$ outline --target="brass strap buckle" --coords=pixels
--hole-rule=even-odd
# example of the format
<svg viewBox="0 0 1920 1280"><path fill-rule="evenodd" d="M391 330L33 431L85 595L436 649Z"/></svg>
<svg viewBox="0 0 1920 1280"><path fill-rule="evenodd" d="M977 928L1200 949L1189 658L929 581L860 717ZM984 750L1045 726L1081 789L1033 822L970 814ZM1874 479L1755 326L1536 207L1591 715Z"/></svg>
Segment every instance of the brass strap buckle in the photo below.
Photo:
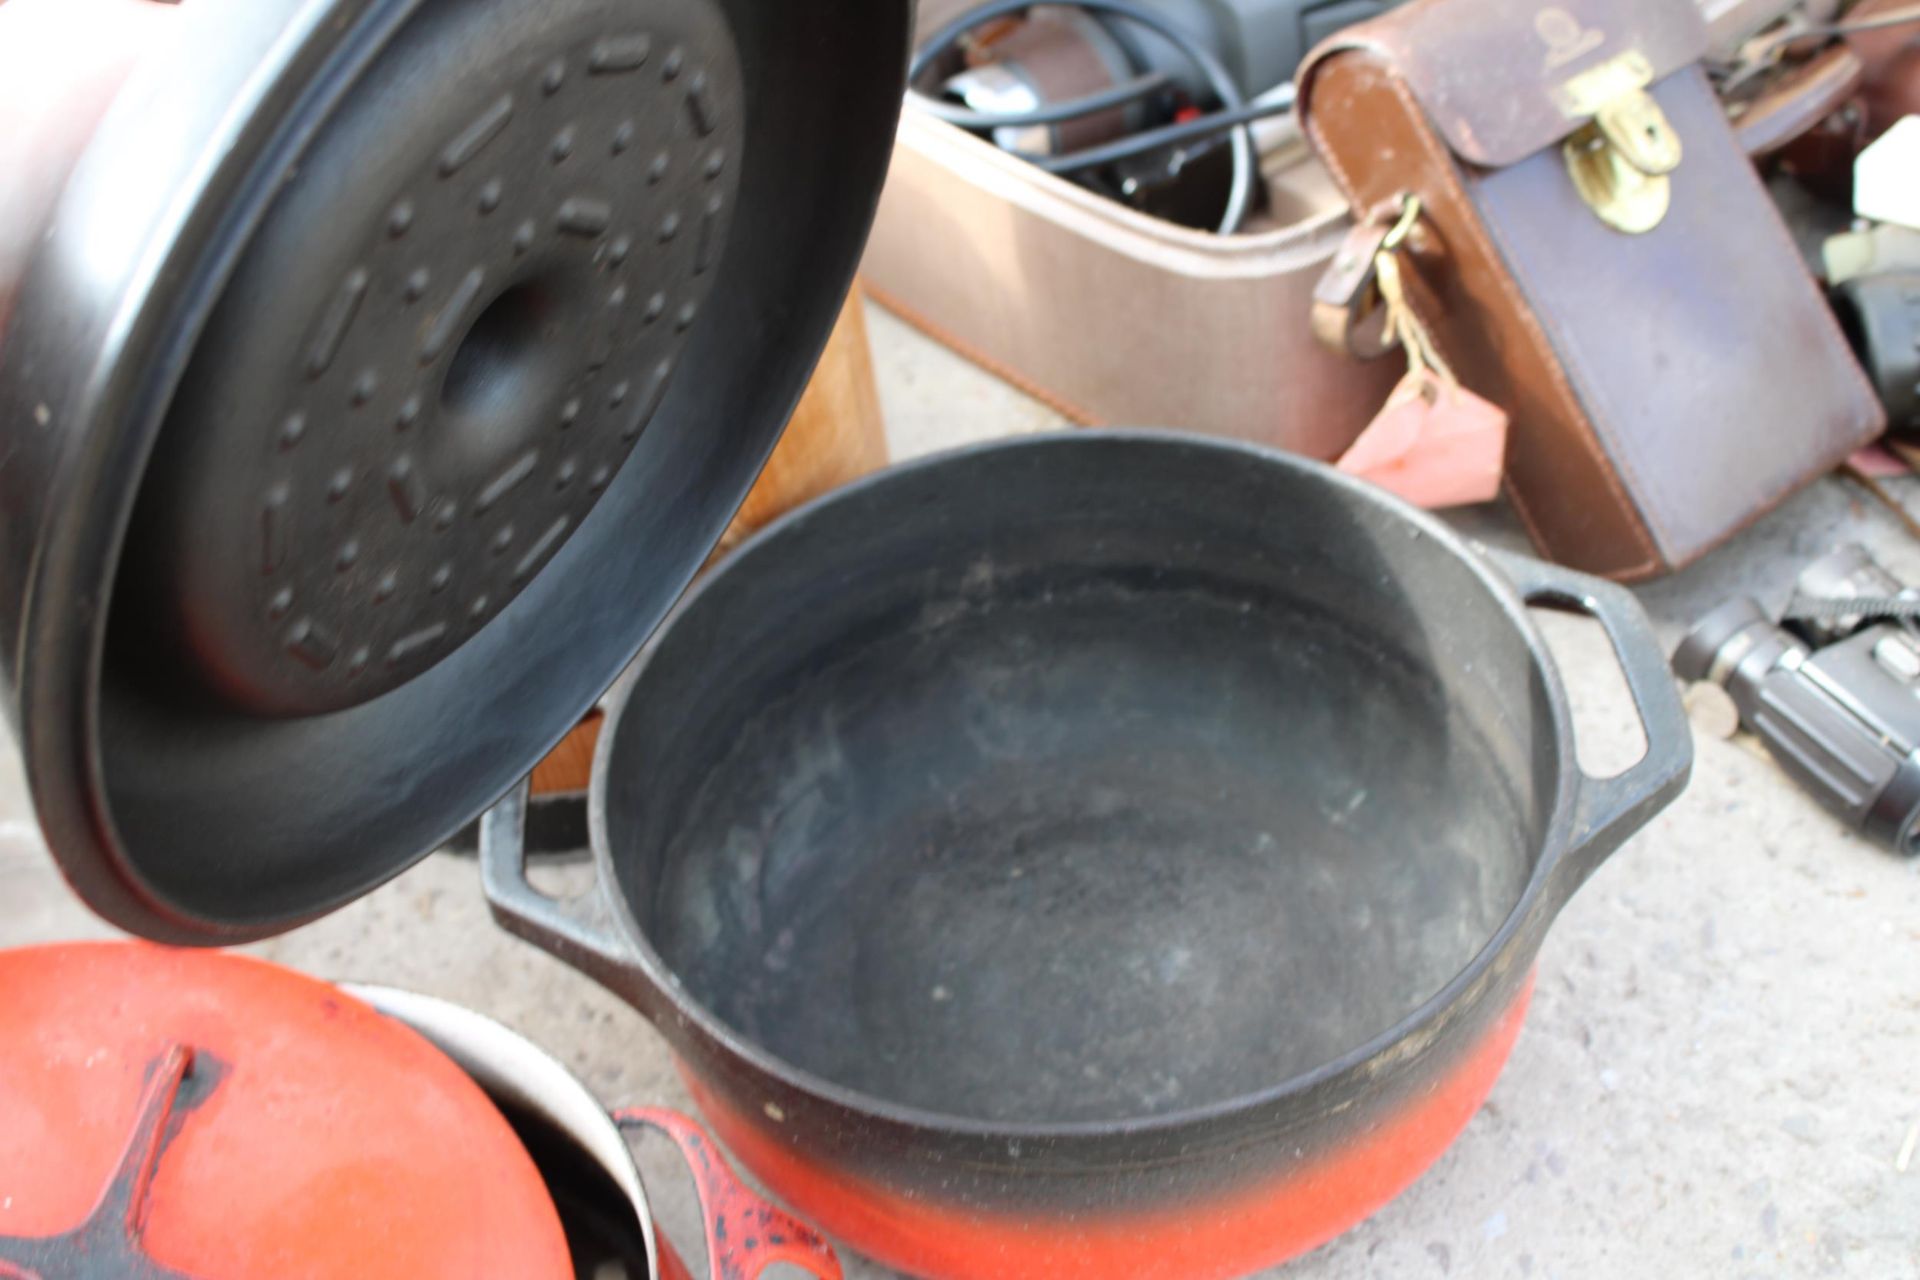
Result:
<svg viewBox="0 0 1920 1280"><path fill-rule="evenodd" d="M1391 350L1396 338L1387 323L1378 283L1378 263L1382 255L1391 255L1404 245L1420 219L1422 206L1418 195L1407 194L1381 206L1352 230L1315 286L1310 325L1316 338L1334 351L1364 359L1374 359Z"/></svg>

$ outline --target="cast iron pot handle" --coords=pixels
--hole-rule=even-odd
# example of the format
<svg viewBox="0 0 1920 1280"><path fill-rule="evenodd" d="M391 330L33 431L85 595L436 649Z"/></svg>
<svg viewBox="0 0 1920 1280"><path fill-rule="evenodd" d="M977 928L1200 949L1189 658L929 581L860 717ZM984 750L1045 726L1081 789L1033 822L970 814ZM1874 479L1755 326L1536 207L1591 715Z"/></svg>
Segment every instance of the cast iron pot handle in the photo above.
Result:
<svg viewBox="0 0 1920 1280"><path fill-rule="evenodd" d="M833 1249L818 1232L771 1203L743 1183L719 1153L713 1140L697 1122L679 1112L662 1108L632 1108L615 1111L613 1118L624 1132L652 1129L673 1140L692 1171L705 1225L710 1274L714 1280L755 1280L778 1262L795 1266L820 1280L842 1280L842 1268ZM691 1274L656 1223L656 1240L662 1280L690 1280Z"/></svg>
<svg viewBox="0 0 1920 1280"><path fill-rule="evenodd" d="M552 954L617 993L626 991L636 960L619 936L603 886L598 880L584 892L566 901L558 901L535 889L526 876L526 816L531 784L524 780L480 819L478 853L483 889L494 918L506 931Z"/></svg>
<svg viewBox="0 0 1920 1280"><path fill-rule="evenodd" d="M1480 550L1509 579L1527 604L1585 613L1598 621L1609 637L1634 702L1647 744L1642 759L1614 778L1598 779L1582 772L1574 824L1567 847L1580 880L1672 800L1686 785L1693 760L1691 730L1662 646L1639 602L1623 586L1583 573L1489 548Z"/></svg>

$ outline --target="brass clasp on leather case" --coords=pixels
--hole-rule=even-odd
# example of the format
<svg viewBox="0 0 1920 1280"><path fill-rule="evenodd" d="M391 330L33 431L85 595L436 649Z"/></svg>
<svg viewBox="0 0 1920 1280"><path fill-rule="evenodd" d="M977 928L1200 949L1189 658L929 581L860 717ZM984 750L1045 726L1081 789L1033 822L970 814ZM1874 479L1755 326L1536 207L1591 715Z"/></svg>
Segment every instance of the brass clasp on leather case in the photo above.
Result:
<svg viewBox="0 0 1920 1280"><path fill-rule="evenodd" d="M1682 162L1681 140L1646 87L1652 71L1638 54L1629 54L1575 78L1560 90L1562 105L1573 115L1591 115L1591 120L1567 139L1562 148L1571 178L1580 196L1606 224L1631 235L1650 231L1662 221L1671 203L1671 174Z"/></svg>

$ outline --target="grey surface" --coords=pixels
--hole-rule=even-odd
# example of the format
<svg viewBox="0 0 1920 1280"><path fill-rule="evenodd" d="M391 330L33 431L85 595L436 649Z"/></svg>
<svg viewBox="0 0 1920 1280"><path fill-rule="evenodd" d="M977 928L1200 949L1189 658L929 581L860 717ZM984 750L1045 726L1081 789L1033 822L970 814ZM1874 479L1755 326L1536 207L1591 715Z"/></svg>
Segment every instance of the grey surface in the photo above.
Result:
<svg viewBox="0 0 1920 1280"><path fill-rule="evenodd" d="M1581 891L1545 944L1531 1019L1487 1106L1426 1178L1357 1230L1273 1275L1312 1277L1920 1276L1920 1149L1900 1168L1902 1146L1920 1146L1920 862L1898 860L1846 834L1746 742L1701 738L1692 789ZM439 855L356 906L252 951L321 975L377 981L452 998L500 1018L558 1054L609 1104L687 1101L661 1042L640 1018L582 978L489 925L471 861ZM1920 580L1920 546L1853 488L1827 480L1699 567L1641 592L1671 639L1686 620L1734 591L1755 590L1777 605L1799 564L1846 538L1862 538L1897 571ZM897 453L1057 423L1051 414L873 310L873 341ZM73 901L45 858L8 748L0 762L0 946L111 933ZM1554 620L1549 632L1583 721L1583 756L1617 766L1631 758L1635 734L1603 643L1587 626ZM685 1240L686 1196L649 1152L648 1169L668 1224ZM1479 511L1460 520L1476 537L1516 545L1510 521ZM851 1259L853 1280L881 1280L885 1271Z"/></svg>

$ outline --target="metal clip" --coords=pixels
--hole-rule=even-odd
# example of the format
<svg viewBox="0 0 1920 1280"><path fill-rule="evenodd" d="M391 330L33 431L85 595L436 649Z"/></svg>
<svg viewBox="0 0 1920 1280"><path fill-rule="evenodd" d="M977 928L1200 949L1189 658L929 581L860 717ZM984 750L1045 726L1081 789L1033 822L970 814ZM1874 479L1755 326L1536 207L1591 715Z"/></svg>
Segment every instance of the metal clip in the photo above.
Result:
<svg viewBox="0 0 1920 1280"><path fill-rule="evenodd" d="M1391 350L1396 339L1386 323L1378 285L1377 263L1382 254L1392 254L1405 244L1421 216L1421 202L1417 196L1409 194L1378 208L1365 221L1355 226L1314 289L1311 324L1315 336L1330 349L1363 359L1374 359Z"/></svg>

